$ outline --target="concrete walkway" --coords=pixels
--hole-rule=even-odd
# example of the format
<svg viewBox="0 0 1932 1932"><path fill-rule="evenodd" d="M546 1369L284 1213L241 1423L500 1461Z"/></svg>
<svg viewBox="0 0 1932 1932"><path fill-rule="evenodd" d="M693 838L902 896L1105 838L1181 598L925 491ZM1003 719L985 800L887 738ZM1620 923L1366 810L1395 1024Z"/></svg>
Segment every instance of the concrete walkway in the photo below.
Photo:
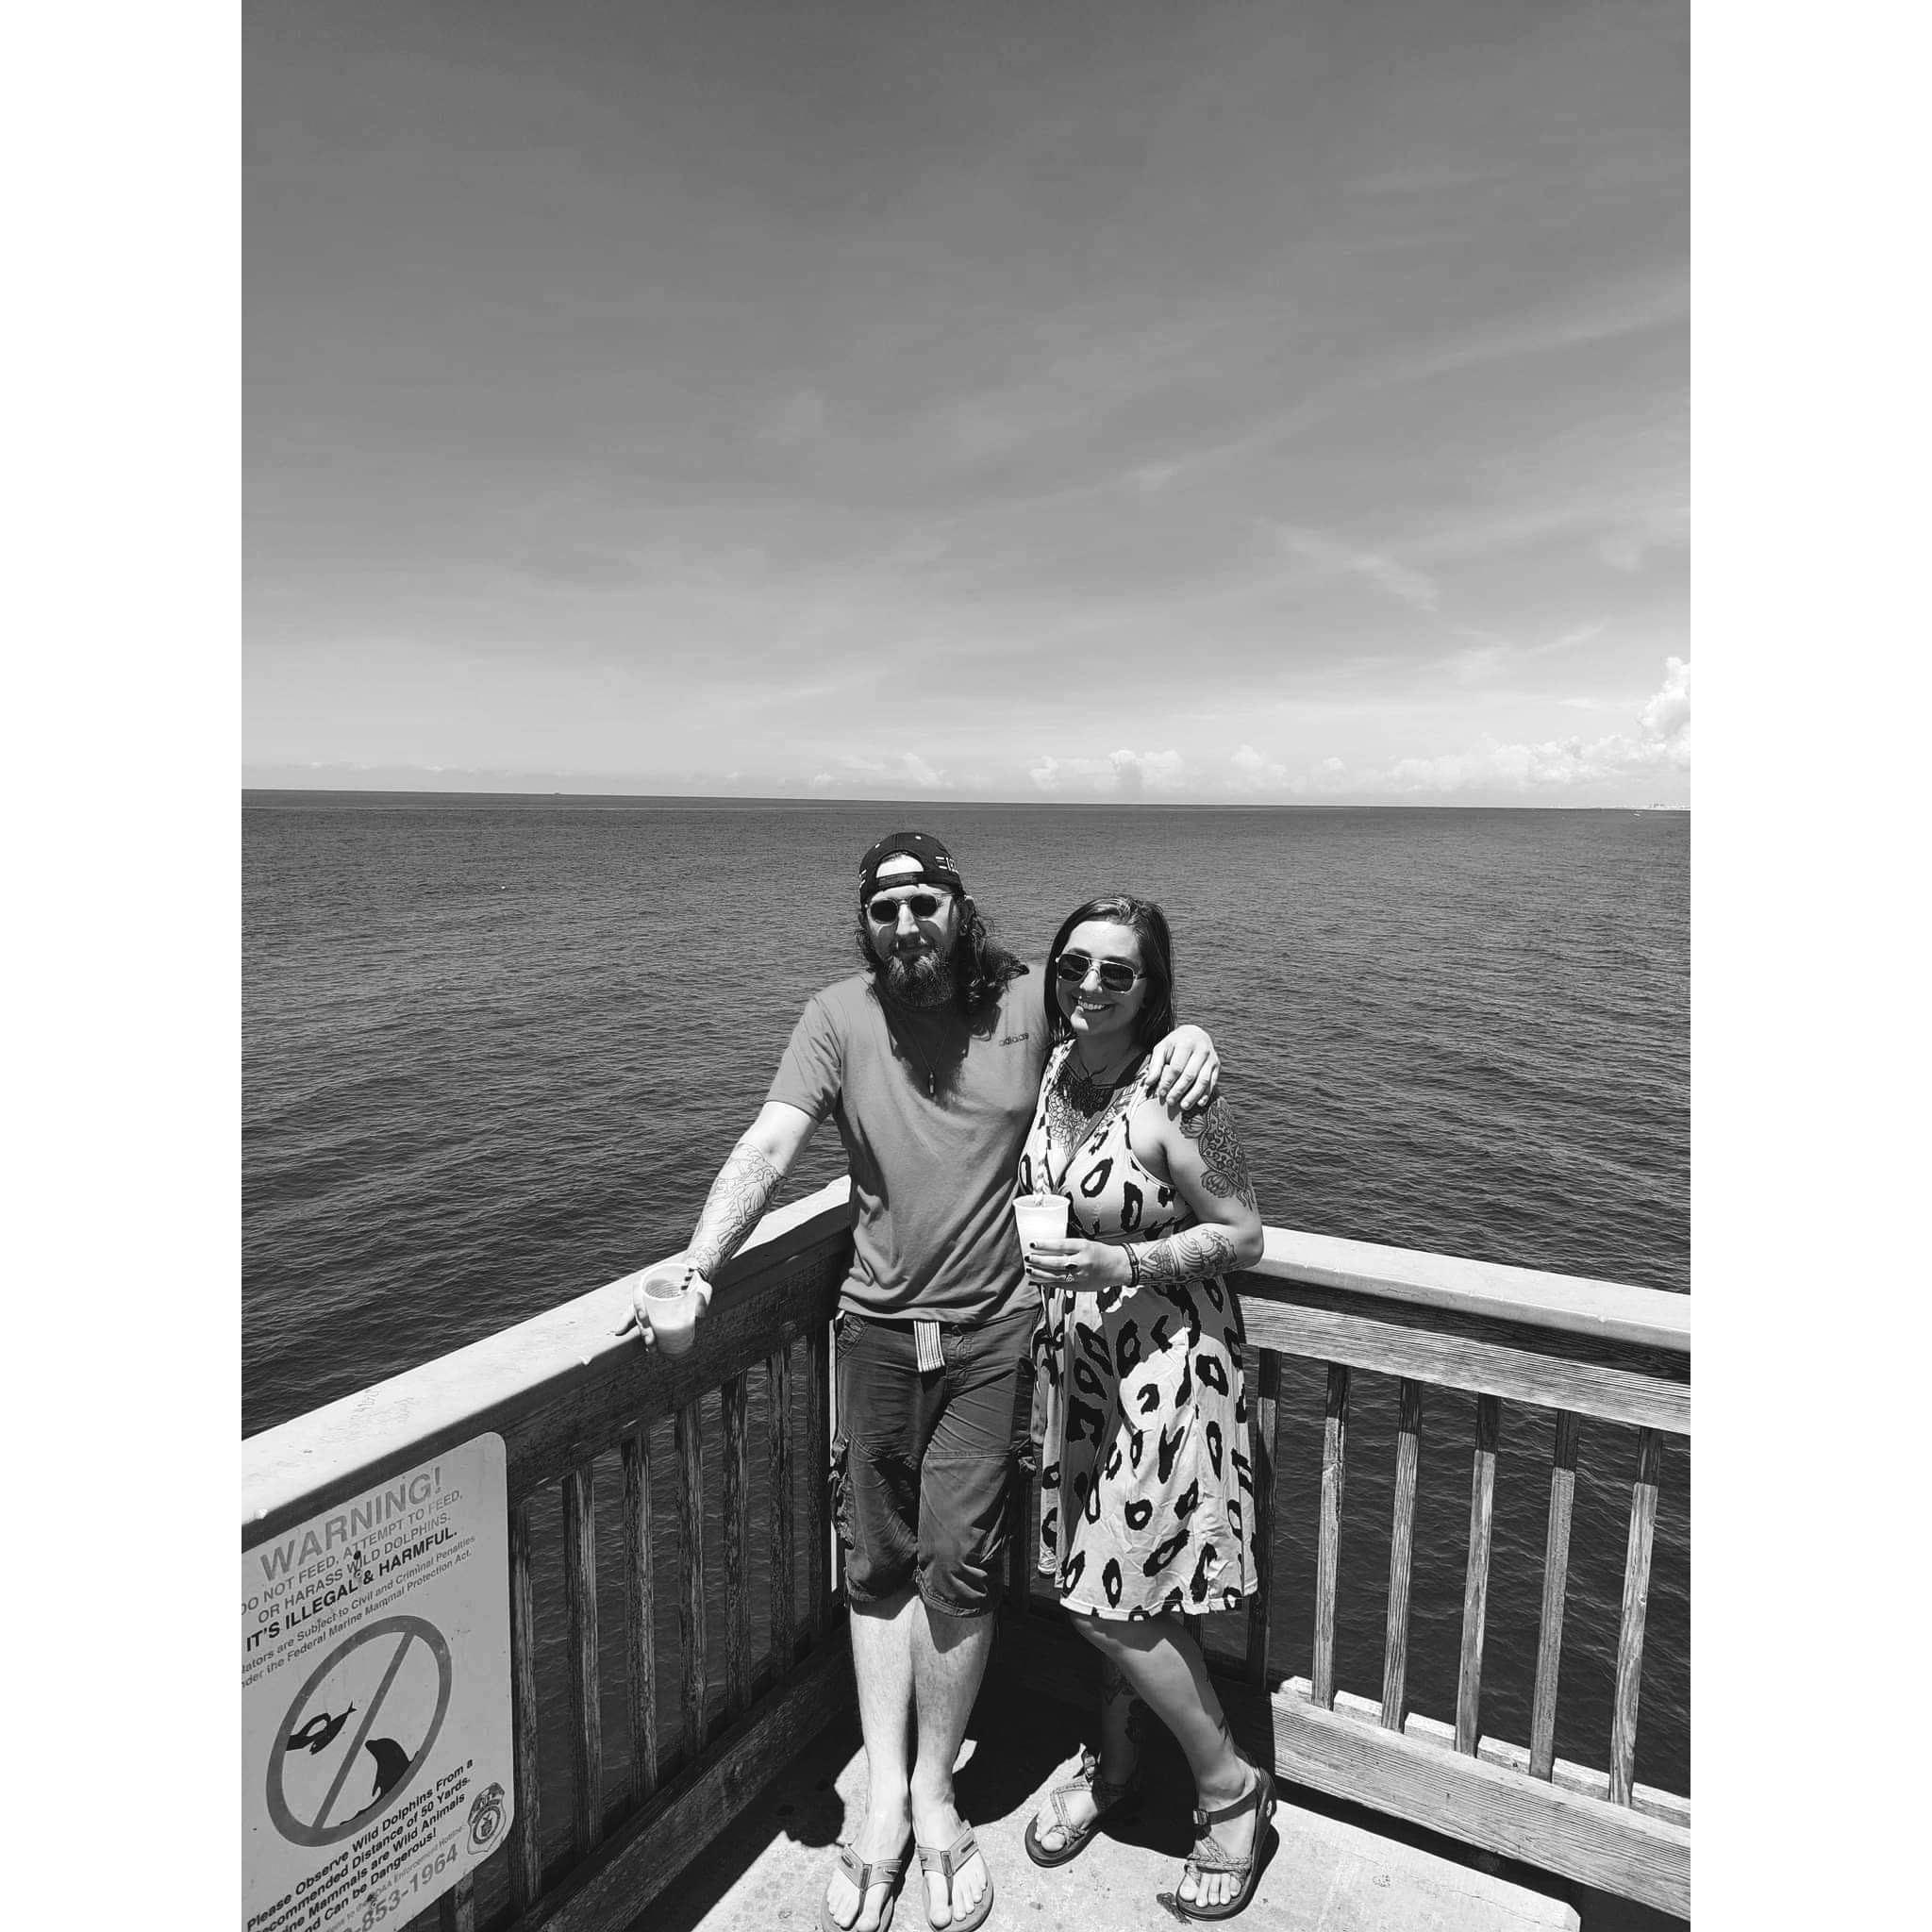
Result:
<svg viewBox="0 0 1932 1932"><path fill-rule="evenodd" d="M1074 1762L1083 1730L1081 1714L1059 1705L990 1711L983 1697L956 1783L992 1873L997 1897L985 1932L1065 1926L1083 1932L1172 1932L1179 1922L1156 1895L1172 1891L1191 1840L1191 1790L1183 1760L1164 1736L1148 1756L1148 1793L1136 1815L1108 1829L1065 1868L1042 1870L1025 1856L1023 1834L1045 1790ZM1538 1876L1539 1890L1335 1815L1338 1808L1309 1794L1290 1792L1275 1811L1276 1842L1241 1926L1255 1932L1574 1932L1580 1922L1563 1883ZM762 1800L716 1840L690 1872L636 1922L635 1932L814 1932L837 1847L855 1829L865 1800L865 1762L854 1722L835 1725L776 1777ZM925 1924L917 1864L909 1859L892 1932L923 1932Z"/></svg>

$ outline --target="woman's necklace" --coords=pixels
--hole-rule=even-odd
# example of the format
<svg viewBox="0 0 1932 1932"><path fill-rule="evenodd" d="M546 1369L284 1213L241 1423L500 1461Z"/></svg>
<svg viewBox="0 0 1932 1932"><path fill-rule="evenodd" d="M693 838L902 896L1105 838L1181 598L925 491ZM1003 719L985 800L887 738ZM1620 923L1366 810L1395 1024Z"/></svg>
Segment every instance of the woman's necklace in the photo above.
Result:
<svg viewBox="0 0 1932 1932"><path fill-rule="evenodd" d="M1097 1118L1106 1112L1138 1068L1143 1056L1135 1051L1108 1081L1090 1074L1079 1064L1076 1048L1069 1051L1047 1098L1047 1115L1056 1139L1070 1145L1087 1137Z"/></svg>

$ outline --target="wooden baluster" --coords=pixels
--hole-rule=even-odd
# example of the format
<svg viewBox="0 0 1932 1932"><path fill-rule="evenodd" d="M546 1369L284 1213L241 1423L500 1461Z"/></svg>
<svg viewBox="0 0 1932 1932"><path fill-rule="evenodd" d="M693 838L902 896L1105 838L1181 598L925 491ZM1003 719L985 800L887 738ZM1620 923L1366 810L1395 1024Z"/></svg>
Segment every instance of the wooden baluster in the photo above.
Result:
<svg viewBox="0 0 1932 1932"><path fill-rule="evenodd" d="M439 1903L439 1932L476 1932L476 1920L475 1901L475 1871L460 1877L450 1890L444 1893Z"/></svg>
<svg viewBox="0 0 1932 1932"><path fill-rule="evenodd" d="M1404 1377L1399 1384L1399 1407L1382 1700L1381 1727L1400 1733L1406 1719L1406 1678L1413 1540L1414 1510L1418 1478L1422 1393L1421 1384Z"/></svg>
<svg viewBox="0 0 1932 1932"><path fill-rule="evenodd" d="M513 1911L520 1916L536 1902L541 1892L541 1865L539 1823L540 1769L538 1692L535 1660L536 1639L532 1575L530 1499L525 1498L511 1507L509 1528L509 1588L515 1815L512 1826L509 1874Z"/></svg>
<svg viewBox="0 0 1932 1932"><path fill-rule="evenodd" d="M1329 1364L1327 1375L1314 1627L1314 1651L1311 1674L1313 1702L1322 1708L1332 1709L1335 1696L1334 1658L1341 1516L1345 1475L1347 1426L1351 1372L1345 1364Z"/></svg>
<svg viewBox="0 0 1932 1932"><path fill-rule="evenodd" d="M679 1625L682 1660L681 1734L684 1757L688 1764L701 1753L707 1740L706 1704L708 1648L705 1593L700 1403L695 1399L677 1409L675 1425L675 1442L677 1464L676 1498L680 1553Z"/></svg>
<svg viewBox="0 0 1932 1932"><path fill-rule="evenodd" d="M725 1721L734 1722L748 1707L750 1696L750 1602L747 1583L749 1537L747 1396L748 1372L741 1372L724 1383L723 1390L723 1427L724 1445L724 1606L725 1624Z"/></svg>
<svg viewBox="0 0 1932 1932"><path fill-rule="evenodd" d="M574 1841L577 1857L591 1851L601 1839L601 1714L593 1468L588 1460L568 1473L563 1481L564 1569L569 1644L569 1697L573 1730L575 1795Z"/></svg>
<svg viewBox="0 0 1932 1932"><path fill-rule="evenodd" d="M633 1760L629 1797L633 1807L651 1798L658 1787L657 1665L654 1634L655 1591L651 1543L650 1444L647 1426L624 1438L621 1447L625 1490L625 1542L627 1583L625 1629L627 1674Z"/></svg>
<svg viewBox="0 0 1932 1932"><path fill-rule="evenodd" d="M1494 1466L1500 1430L1500 1401L1492 1395L1480 1395L1477 1400L1476 1444L1474 1459L1471 1511L1457 1693L1455 1748L1464 1755L1474 1756L1478 1742L1482 1660L1493 1520Z"/></svg>
<svg viewBox="0 0 1932 1932"><path fill-rule="evenodd" d="M1639 1431L1637 1468L1633 1487L1618 1643L1611 1744L1610 1796L1613 1803L1628 1807L1632 1802L1641 1670L1659 1466L1660 1434L1652 1427Z"/></svg>
<svg viewBox="0 0 1932 1932"><path fill-rule="evenodd" d="M1551 1474L1551 1489L1529 1754L1529 1774L1547 1782L1553 1778L1557 1686L1567 1585L1567 1568L1579 1438L1578 1416L1569 1411L1557 1411Z"/></svg>
<svg viewBox="0 0 1932 1932"><path fill-rule="evenodd" d="M793 1480L791 1457L791 1377L789 1351L782 1347L767 1357L765 1367L768 1395L767 1447L768 1483L771 1498L769 1557L771 1591L771 1645L774 1685L792 1669L796 1648L796 1624L793 1542Z"/></svg>
<svg viewBox="0 0 1932 1932"><path fill-rule="evenodd" d="M1025 1614L1030 1603L1030 1574L1032 1548L1031 1524L1032 1484L1024 1471L1016 1464L1009 1472L1007 1498L1008 1535L1007 1550L1007 1595L1008 1607L1016 1613Z"/></svg>
<svg viewBox="0 0 1932 1932"><path fill-rule="evenodd" d="M1245 1680L1252 1686L1265 1687L1268 1681L1273 1573L1272 1549L1274 1521L1274 1474L1278 1457L1277 1439L1280 1357L1274 1351L1261 1350L1258 1356L1257 1391L1252 1410L1249 1451L1252 1460L1254 1525L1257 1585L1249 1604L1246 1637Z"/></svg>
<svg viewBox="0 0 1932 1932"><path fill-rule="evenodd" d="M824 1639L832 1590L832 1532L829 1516L831 1357L829 1325L815 1326L808 1339L808 1626L811 1644L815 1646Z"/></svg>
<svg viewBox="0 0 1932 1932"><path fill-rule="evenodd" d="M1009 1471L1007 1497L1008 1538L1007 1549L1007 1604L1013 1612L1024 1615L1030 1608L1031 1574L1039 1544L1034 1529L1033 1502L1038 1476L1029 1476L1015 1457ZM1029 1432L1041 1395L1037 1384L1028 1418Z"/></svg>

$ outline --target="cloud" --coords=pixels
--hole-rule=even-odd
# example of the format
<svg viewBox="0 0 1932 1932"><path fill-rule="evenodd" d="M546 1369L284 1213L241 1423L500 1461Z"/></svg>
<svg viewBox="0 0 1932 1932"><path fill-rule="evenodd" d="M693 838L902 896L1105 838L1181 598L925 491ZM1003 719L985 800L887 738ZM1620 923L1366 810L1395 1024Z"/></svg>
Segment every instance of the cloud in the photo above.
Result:
<svg viewBox="0 0 1932 1932"><path fill-rule="evenodd" d="M1175 793L1185 788L1186 780L1184 762L1179 754L1173 750L1141 755L1125 749L1114 752L1111 757L1123 795L1138 796L1145 792L1160 795Z"/></svg>
<svg viewBox="0 0 1932 1932"><path fill-rule="evenodd" d="M1383 786L1398 792L1452 792L1480 788L1523 791L1538 788L1559 788L1610 774L1597 764L1579 739L1548 741L1537 745L1491 743L1475 752L1399 759L1387 770Z"/></svg>
<svg viewBox="0 0 1932 1932"><path fill-rule="evenodd" d="M1500 323L1431 342L1413 357L1374 373L1373 379L1385 383L1423 381L1489 364L1531 358L1637 335L1685 327L1690 314L1689 272L1673 264L1669 270L1634 275L1615 284L1568 292L1552 302L1523 310Z"/></svg>
<svg viewBox="0 0 1932 1932"><path fill-rule="evenodd" d="M838 758L838 773L821 769L810 780L813 789L821 791L858 781L870 786L910 787L919 790L942 790L950 788L947 774L916 753L905 752L878 758L845 753Z"/></svg>
<svg viewBox="0 0 1932 1932"><path fill-rule="evenodd" d="M1041 754L1027 773L1036 789L1046 795L1110 797L1125 799L1179 794L1188 784L1184 758L1174 750L1143 753L1123 747L1105 758L1059 758Z"/></svg>
<svg viewBox="0 0 1932 1932"><path fill-rule="evenodd" d="M1332 794L1349 791L1353 782L1348 767L1340 757L1332 756L1317 763L1302 779L1294 780L1291 788L1295 793L1313 792L1319 794Z"/></svg>
<svg viewBox="0 0 1932 1932"><path fill-rule="evenodd" d="M1271 792L1286 789L1290 783L1290 774L1284 765L1270 760L1244 741L1230 758L1234 776L1229 781L1231 789L1238 791Z"/></svg>
<svg viewBox="0 0 1932 1932"><path fill-rule="evenodd" d="M1493 642L1473 646L1456 654L1448 660L1450 669L1457 681L1463 684L1478 683L1493 677L1503 667L1507 653L1502 645Z"/></svg>
<svg viewBox="0 0 1932 1932"><path fill-rule="evenodd" d="M1621 779L1688 774L1690 762L1690 662L1672 657L1666 659L1664 684L1640 709L1636 732L1611 732L1588 741L1577 735L1533 743L1487 742L1475 750L1402 758L1381 767L1353 771L1332 757L1291 784L1293 791L1408 797L1480 792L1549 795Z"/></svg>
<svg viewBox="0 0 1932 1932"><path fill-rule="evenodd" d="M1440 589L1431 577L1383 553L1357 548L1317 530L1296 525L1280 525L1277 532L1287 550L1327 575L1355 575L1369 582L1391 599L1416 609L1434 613L1440 607Z"/></svg>
<svg viewBox="0 0 1932 1932"><path fill-rule="evenodd" d="M1600 560L1626 575L1642 571L1654 554L1661 553L1667 558L1682 556L1689 541L1689 507L1675 500L1661 500L1647 508L1620 514L1613 526L1597 538L1594 550Z"/></svg>
<svg viewBox="0 0 1932 1932"><path fill-rule="evenodd" d="M1663 688L1647 702L1640 715L1640 726L1647 736L1662 741L1687 768L1690 760L1690 664L1674 657L1666 659L1666 680Z"/></svg>

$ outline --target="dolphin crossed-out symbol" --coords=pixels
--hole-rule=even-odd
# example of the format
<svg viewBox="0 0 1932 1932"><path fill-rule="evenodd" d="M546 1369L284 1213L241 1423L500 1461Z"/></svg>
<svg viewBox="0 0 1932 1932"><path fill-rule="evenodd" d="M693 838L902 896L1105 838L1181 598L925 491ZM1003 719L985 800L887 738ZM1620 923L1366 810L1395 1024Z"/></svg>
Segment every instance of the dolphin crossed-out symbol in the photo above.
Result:
<svg viewBox="0 0 1932 1932"><path fill-rule="evenodd" d="M380 1802L407 1774L410 1761L409 1753L392 1738L379 1737L365 1740L363 1745L375 1761L374 1783L371 1796L363 1811ZM335 1740L357 1707L352 1702L339 1715L321 1710L311 1715L302 1726L286 1740L286 1748L291 1751L305 1750L319 1757Z"/></svg>
<svg viewBox="0 0 1932 1932"><path fill-rule="evenodd" d="M416 1615L401 1614L378 1619L350 1631L319 1661L290 1706L275 1734L263 1785L270 1819L282 1837L296 1844L321 1847L338 1842L387 1809L421 1773L449 1708L454 1672L447 1641L435 1624ZM301 1815L292 1810L283 1778L287 1759L303 1752L318 1757L345 1737L346 1744L331 1771L322 1772L328 1790L305 1788ZM351 1668L377 1674L372 1689L357 1684L358 1699L340 1710L306 1707L336 1670L365 1646L374 1646L366 1661ZM399 1674L412 1658L417 1689L401 1704L391 1698ZM433 1685L434 1706L425 1714L417 1700ZM352 1782L358 1773L371 1780L360 1799ZM375 1735L375 1724L387 1707L389 1735ZM403 1740L419 1738L412 1752ZM359 1710L355 1728L345 1729Z"/></svg>

